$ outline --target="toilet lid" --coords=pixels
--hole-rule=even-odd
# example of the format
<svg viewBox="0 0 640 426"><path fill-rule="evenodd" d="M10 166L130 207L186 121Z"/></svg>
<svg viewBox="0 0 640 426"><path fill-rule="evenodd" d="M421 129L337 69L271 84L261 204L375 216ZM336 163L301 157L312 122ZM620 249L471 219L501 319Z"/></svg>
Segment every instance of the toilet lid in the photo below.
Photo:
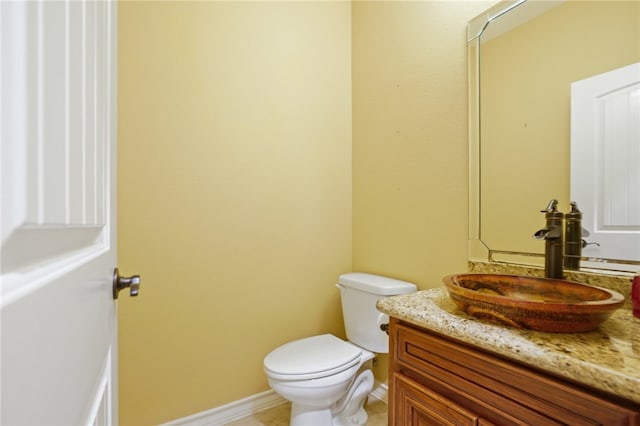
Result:
<svg viewBox="0 0 640 426"><path fill-rule="evenodd" d="M338 373L359 363L362 349L354 345L329 334L325 334L297 340L283 345L279 347L266 356L264 363L265 369L271 374L280 378L299 379L307 379L327 376Z"/></svg>

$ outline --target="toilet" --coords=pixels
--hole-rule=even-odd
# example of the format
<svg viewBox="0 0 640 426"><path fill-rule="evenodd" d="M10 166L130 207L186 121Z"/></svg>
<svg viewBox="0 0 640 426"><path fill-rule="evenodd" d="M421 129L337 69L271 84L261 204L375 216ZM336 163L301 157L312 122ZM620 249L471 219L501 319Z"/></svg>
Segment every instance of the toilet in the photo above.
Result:
<svg viewBox="0 0 640 426"><path fill-rule="evenodd" d="M388 336L381 326L389 322L388 316L378 311L375 306L378 299L417 291L416 286L410 283L377 275L362 273L348 273L340 276L336 285L340 289L344 323L348 342L330 334L317 335L289 342L273 350L264 358L264 368L269 384L274 391L292 403L290 425L295 426L359 426L367 424L367 415L363 407L366 399L373 389L374 379L371 367L375 353L388 353Z"/></svg>

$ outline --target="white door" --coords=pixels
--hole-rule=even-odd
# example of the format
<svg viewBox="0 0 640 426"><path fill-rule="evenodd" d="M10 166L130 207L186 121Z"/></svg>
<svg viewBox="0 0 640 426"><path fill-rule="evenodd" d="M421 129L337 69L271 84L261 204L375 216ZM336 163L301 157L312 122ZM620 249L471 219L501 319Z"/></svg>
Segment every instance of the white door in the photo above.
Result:
<svg viewBox="0 0 640 426"><path fill-rule="evenodd" d="M590 233L587 241L599 244L588 245L583 250L583 256L625 260L640 260L640 62L573 83L571 97L571 199L576 201L583 214L583 225Z"/></svg>
<svg viewBox="0 0 640 426"><path fill-rule="evenodd" d="M0 1L1 33L1 154L0 349L0 423L4 425L96 425L117 423L117 307L112 295L112 275L116 261L115 183L116 125L116 3L109 1L29 1Z"/></svg>

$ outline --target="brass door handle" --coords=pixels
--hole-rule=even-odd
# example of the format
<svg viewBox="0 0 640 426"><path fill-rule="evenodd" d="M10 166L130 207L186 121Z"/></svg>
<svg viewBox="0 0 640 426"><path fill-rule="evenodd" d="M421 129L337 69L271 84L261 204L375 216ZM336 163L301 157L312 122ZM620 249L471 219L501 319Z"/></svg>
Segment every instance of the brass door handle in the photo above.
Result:
<svg viewBox="0 0 640 426"><path fill-rule="evenodd" d="M115 268L113 275L113 298L118 300L118 295L120 291L126 288L130 288L130 296L134 297L138 295L141 282L139 275L134 275L130 277L126 277L120 276L118 268Z"/></svg>

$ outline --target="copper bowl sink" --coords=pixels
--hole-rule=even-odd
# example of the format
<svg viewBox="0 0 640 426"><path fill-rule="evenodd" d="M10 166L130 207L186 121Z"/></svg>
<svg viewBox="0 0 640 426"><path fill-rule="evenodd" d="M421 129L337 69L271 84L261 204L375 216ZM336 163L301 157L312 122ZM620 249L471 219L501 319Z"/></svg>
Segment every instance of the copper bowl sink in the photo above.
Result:
<svg viewBox="0 0 640 426"><path fill-rule="evenodd" d="M477 318L518 328L560 333L570 333L591 331L596 328L624 303L624 296L614 291L560 279L551 279L499 274L457 274L444 277L443 280L451 298L464 312Z"/></svg>

